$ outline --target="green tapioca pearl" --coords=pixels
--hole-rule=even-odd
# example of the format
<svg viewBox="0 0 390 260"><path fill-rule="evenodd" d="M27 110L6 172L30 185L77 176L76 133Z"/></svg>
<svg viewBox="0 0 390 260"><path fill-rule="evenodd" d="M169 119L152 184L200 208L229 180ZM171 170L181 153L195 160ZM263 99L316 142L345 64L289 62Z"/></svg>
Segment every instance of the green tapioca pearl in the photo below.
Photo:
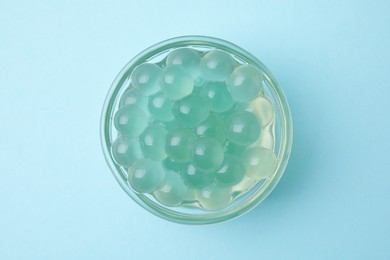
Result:
<svg viewBox="0 0 390 260"><path fill-rule="evenodd" d="M221 187L215 184L211 184L211 185L204 187L203 189L197 190L197 198L203 209L213 211L220 210L226 208L230 203L232 198L231 197L231 190L228 188Z"/></svg>
<svg viewBox="0 0 390 260"><path fill-rule="evenodd" d="M148 100L147 102L147 97L143 96L139 93L137 91L133 86L130 86L123 94L121 97L119 104L119 108L129 105L136 105L138 106L146 112L148 111L147 106Z"/></svg>
<svg viewBox="0 0 390 260"><path fill-rule="evenodd" d="M161 92L149 97L148 104L148 109L153 117L158 120L163 121L169 121L174 119L172 112L173 101L172 101L165 96L162 92Z"/></svg>
<svg viewBox="0 0 390 260"><path fill-rule="evenodd" d="M165 177L158 189L154 193L154 195L159 202L167 206L176 206L180 205L185 198L188 192L188 187L184 183L180 175L176 173L168 170L165 174Z"/></svg>
<svg viewBox="0 0 390 260"><path fill-rule="evenodd" d="M210 113L209 117L204 121L199 124L198 125L195 129L197 136L202 137L206 136L209 137L213 138L218 141L222 144L226 141L226 139L223 126L223 121L221 117L213 113Z"/></svg>
<svg viewBox="0 0 390 260"><path fill-rule="evenodd" d="M208 103L211 111L219 113L227 111L234 106L234 102L231 96L226 87L225 83L221 82L207 82L202 88L199 95L206 99Z"/></svg>
<svg viewBox="0 0 390 260"><path fill-rule="evenodd" d="M126 168L130 167L134 162L142 156L142 153L140 145L138 141L138 139L124 136L119 136L113 143L111 148L113 157L117 163Z"/></svg>
<svg viewBox="0 0 390 260"><path fill-rule="evenodd" d="M131 81L134 87L140 94L145 96L149 96L158 92L161 88L160 78L161 74L161 68L155 64L151 63L143 63L134 69L131 75Z"/></svg>
<svg viewBox="0 0 390 260"><path fill-rule="evenodd" d="M223 51L218 50L214 50L207 53L201 60L200 68L202 76L206 79L210 81L225 81L229 76L233 70L236 64L232 56L227 53Z"/></svg>
<svg viewBox="0 0 390 260"><path fill-rule="evenodd" d="M137 137L143 132L146 127L148 122L148 118L144 111L140 107L136 105L129 105L119 109L115 114L114 119L114 124L116 128L121 134L132 137Z"/></svg>
<svg viewBox="0 0 390 260"><path fill-rule="evenodd" d="M245 167L241 159L235 156L233 156L229 154L225 154L223 163L221 165L215 174L218 185L226 187L232 186L238 183L244 178L245 174Z"/></svg>
<svg viewBox="0 0 390 260"><path fill-rule="evenodd" d="M247 171L247 176L251 178L258 179L268 178L273 174L277 167L278 161L274 152L268 149L261 147L252 147L247 150L242 157L246 167Z"/></svg>
<svg viewBox="0 0 390 260"><path fill-rule="evenodd" d="M258 138L260 134L260 124L258 118L254 114L247 111L243 111L241 112L237 112L232 114L225 119L224 126L226 136L228 140L235 144L243 146L247 146L255 142Z"/></svg>
<svg viewBox="0 0 390 260"><path fill-rule="evenodd" d="M167 157L165 150L165 146L167 131L159 125L149 125L144 131L141 135L139 139L144 156L144 157L149 158L156 161L161 161Z"/></svg>
<svg viewBox="0 0 390 260"><path fill-rule="evenodd" d="M172 108L172 111L174 116L178 122L187 127L196 127L200 123L205 120L206 120L209 115L209 108L207 102L202 97L195 95L191 95L175 102Z"/></svg>
<svg viewBox="0 0 390 260"><path fill-rule="evenodd" d="M180 127L173 130L167 134L166 141L166 152L171 159L177 162L185 163L189 161L191 157L191 148L196 138L195 134L191 130L184 128Z"/></svg>
<svg viewBox="0 0 390 260"><path fill-rule="evenodd" d="M220 143L214 139L209 137L203 137L196 140L192 149L192 162L195 167L200 171L206 172L208 173L213 172L218 169L222 162L224 157L223 149Z"/></svg>
<svg viewBox="0 0 390 260"><path fill-rule="evenodd" d="M195 79L199 76L199 68L200 58L197 51L194 50L190 48L180 48L173 51L167 56L166 63L168 65L180 65L190 72L194 80Z"/></svg>
<svg viewBox="0 0 390 260"><path fill-rule="evenodd" d="M159 187L163 180L165 176L165 172L160 163L158 163L149 159L140 159L134 163L129 169L128 182L131 187L136 191L140 193L150 193L154 191Z"/></svg>
<svg viewBox="0 0 390 260"><path fill-rule="evenodd" d="M191 74L184 67L180 65L167 65L162 72L162 88L163 92L169 99L173 100L177 100L182 98L192 93L194 85L194 81Z"/></svg>
<svg viewBox="0 0 390 260"><path fill-rule="evenodd" d="M202 188L212 183L214 179L214 174L210 173L203 172L199 170L192 164L188 164L184 169L182 173L182 177L185 183L188 187L195 188Z"/></svg>
<svg viewBox="0 0 390 260"><path fill-rule="evenodd" d="M239 102L247 102L252 100L258 97L259 93L263 86L261 73L254 66L249 64L238 66L229 77L226 82L227 87L233 99Z"/></svg>

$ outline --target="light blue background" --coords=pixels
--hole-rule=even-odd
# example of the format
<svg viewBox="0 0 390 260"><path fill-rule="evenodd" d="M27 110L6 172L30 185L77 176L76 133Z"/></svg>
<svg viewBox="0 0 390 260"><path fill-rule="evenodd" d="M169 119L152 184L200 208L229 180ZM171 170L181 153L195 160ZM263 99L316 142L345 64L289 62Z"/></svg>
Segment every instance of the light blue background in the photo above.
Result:
<svg viewBox="0 0 390 260"><path fill-rule="evenodd" d="M389 121L390 105L390 1L214 1L208 0L192 2L178 1L0 1L0 259L297 259L390 259L390 125ZM292 110L295 134L292 156L284 177L274 191L262 204L241 218L223 224L204 226L184 226L162 220L145 211L128 198L115 181L103 158L99 137L99 116L104 99L110 85L121 68L134 56L145 48L164 39L189 34L207 35L222 38L237 44L252 53L265 63L283 86Z"/></svg>

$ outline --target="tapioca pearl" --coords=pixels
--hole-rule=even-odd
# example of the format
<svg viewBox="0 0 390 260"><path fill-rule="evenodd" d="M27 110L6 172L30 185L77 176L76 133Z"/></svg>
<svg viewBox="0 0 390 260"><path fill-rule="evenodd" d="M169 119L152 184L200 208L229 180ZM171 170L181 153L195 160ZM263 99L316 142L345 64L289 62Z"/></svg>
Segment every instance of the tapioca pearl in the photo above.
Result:
<svg viewBox="0 0 390 260"><path fill-rule="evenodd" d="M250 110L254 112L260 119L261 117L261 123L263 127L268 125L269 124L274 120L275 116L275 110L272 104L267 98L263 97L259 97L251 101L248 105L248 110Z"/></svg>
<svg viewBox="0 0 390 260"><path fill-rule="evenodd" d="M170 121L162 121L156 122L167 131L168 131L168 132L173 130L177 128L178 126L178 122L174 119Z"/></svg>
<svg viewBox="0 0 390 260"><path fill-rule="evenodd" d="M185 97L191 94L193 90L194 86L194 81L191 74L184 67L180 65L167 65L162 72L162 88L163 92L169 99L173 100L177 100Z"/></svg>
<svg viewBox="0 0 390 260"><path fill-rule="evenodd" d="M134 87L141 95L145 96L149 96L158 92L161 88L161 84L160 80L161 74L161 68L155 64L151 63L143 63L134 69L131 75L131 82Z"/></svg>
<svg viewBox="0 0 390 260"><path fill-rule="evenodd" d="M180 65L189 71L194 79L198 78L200 74L199 69L200 58L197 51L194 50L190 48L180 48L170 52L171 53L167 56L166 63L168 65Z"/></svg>
<svg viewBox="0 0 390 260"><path fill-rule="evenodd" d="M162 163L163 167L168 171L172 171L181 174L183 172L186 167L186 164L184 163L180 163L176 161L169 157L167 157Z"/></svg>
<svg viewBox="0 0 390 260"><path fill-rule="evenodd" d="M114 160L120 165L126 168L130 167L135 161L142 157L142 153L140 145L138 141L138 139L124 136L119 136L114 142L112 145L111 149Z"/></svg>
<svg viewBox="0 0 390 260"><path fill-rule="evenodd" d="M193 144L196 139L196 135L189 129L180 127L173 130L167 134L165 150L168 155L173 161L178 162L184 163L190 161L191 157L191 148Z"/></svg>
<svg viewBox="0 0 390 260"><path fill-rule="evenodd" d="M223 121L221 117L213 113L210 113L209 117L204 121L197 125L195 129L195 133L200 137L205 137L205 136L213 138L222 144L225 143L226 139L223 126Z"/></svg>
<svg viewBox="0 0 390 260"><path fill-rule="evenodd" d="M140 108L144 110L144 112L148 112L147 105L148 102L147 97L143 96L139 93L138 94L137 90L132 86L126 90L123 94L120 99L119 106L119 108L129 105L136 105L140 107Z"/></svg>
<svg viewBox="0 0 390 260"><path fill-rule="evenodd" d="M195 188L202 188L212 183L214 179L214 174L210 173L203 172L199 170L192 164L188 164L184 169L182 173L182 177L185 183L188 187Z"/></svg>
<svg viewBox="0 0 390 260"><path fill-rule="evenodd" d="M201 96L206 99L208 103L211 111L219 113L225 112L232 108L234 104L234 102L229 92L226 87L225 83L221 82L209 82L204 85L200 91L200 96Z"/></svg>
<svg viewBox="0 0 390 260"><path fill-rule="evenodd" d="M258 119L254 114L246 111L241 112L237 112L232 114L226 118L224 124L225 134L228 140L235 144L243 146L247 146L255 142L258 138L260 134L260 123Z"/></svg>
<svg viewBox="0 0 390 260"><path fill-rule="evenodd" d="M160 92L156 94L150 97L149 96L148 105L148 109L153 117L154 118L161 121L169 121L174 119L172 112L173 101L172 101L165 96L162 92Z"/></svg>
<svg viewBox="0 0 390 260"><path fill-rule="evenodd" d="M232 56L227 53L223 51L218 50L214 50L207 53L201 60L200 66L200 70L202 75L206 80L213 81L225 81L233 71L236 64Z"/></svg>
<svg viewBox="0 0 390 260"><path fill-rule="evenodd" d="M196 95L191 95L175 102L172 108L172 112L177 121L183 125L190 128L195 127L203 121L206 120L209 115L209 108L207 103L204 98Z"/></svg>
<svg viewBox="0 0 390 260"><path fill-rule="evenodd" d="M142 158L136 161L129 169L128 182L131 187L137 192L142 193L150 193L156 190L161 184L165 176L165 172L163 168L160 163L147 159Z"/></svg>
<svg viewBox="0 0 390 260"><path fill-rule="evenodd" d="M229 187L234 185L240 182L244 177L246 172L244 164L241 159L235 156L233 156L229 154L225 154L224 156L224 160L219 168L215 173L216 179L218 185L224 187Z"/></svg>
<svg viewBox="0 0 390 260"><path fill-rule="evenodd" d="M208 173L213 172L218 169L222 162L224 157L223 149L220 143L214 139L209 137L203 137L197 139L194 144L192 150L192 162L195 167L200 171Z"/></svg>
<svg viewBox="0 0 390 260"><path fill-rule="evenodd" d="M165 150L165 146L167 131L159 125L155 124L148 126L140 136L139 141L141 145L142 150L144 157L157 161L161 161L167 157Z"/></svg>
<svg viewBox="0 0 390 260"><path fill-rule="evenodd" d="M251 178L258 179L270 178L275 171L277 167L278 163L276 156L272 150L267 149L260 147L252 147L247 150L242 157L247 170L247 176Z"/></svg>
<svg viewBox="0 0 390 260"><path fill-rule="evenodd" d="M180 175L176 173L168 170L165 174L165 177L161 184L154 193L155 198L161 203L167 206L171 207L180 205L187 195L188 187L184 183Z"/></svg>
<svg viewBox="0 0 390 260"><path fill-rule="evenodd" d="M200 204L202 208L206 210L215 211L220 210L225 208L230 204L231 200L231 192L230 188L221 187L215 184L211 184L211 185L205 187L199 190L197 190L197 197Z"/></svg>
<svg viewBox="0 0 390 260"><path fill-rule="evenodd" d="M135 105L129 105L119 109L115 114L114 119L114 124L116 128L121 134L132 137L137 137L143 132L146 127L148 123L148 118L146 114L139 106Z"/></svg>
<svg viewBox="0 0 390 260"><path fill-rule="evenodd" d="M241 65L235 69L229 77L226 82L227 87L233 99L239 102L247 102L252 100L259 96L259 94L263 86L262 77L260 72L255 66L248 64L244 64L246 65Z"/></svg>

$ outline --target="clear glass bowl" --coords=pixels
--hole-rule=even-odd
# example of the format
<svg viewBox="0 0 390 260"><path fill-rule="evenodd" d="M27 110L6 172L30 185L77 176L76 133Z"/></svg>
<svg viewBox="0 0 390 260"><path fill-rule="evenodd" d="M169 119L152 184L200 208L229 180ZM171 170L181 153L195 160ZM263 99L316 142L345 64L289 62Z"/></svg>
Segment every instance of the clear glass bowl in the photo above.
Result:
<svg viewBox="0 0 390 260"><path fill-rule="evenodd" d="M280 86L271 73L261 62L248 52L229 42L216 38L201 36L185 36L166 40L148 48L132 59L121 71L110 88L103 107L101 119L101 141L105 158L112 172L122 188L134 201L150 212L160 217L173 222L189 224L207 224L225 221L239 216L251 210L268 196L280 179L287 165L292 145L292 122L290 112L286 98ZM159 63L165 59L168 53L176 48L189 47L201 52L213 50L222 50L233 56L236 61L242 64L252 64L260 70L263 77L264 93L274 107L275 113L275 121L272 127L274 137L272 148L278 160L277 168L272 176L257 182L235 198L229 206L219 211L206 211L196 207L168 207L160 203L152 196L148 194L141 194L134 192L127 182L127 171L115 162L110 149L113 142L118 135L113 122L114 115L117 110L120 97L129 86L131 73L137 66L145 62Z"/></svg>

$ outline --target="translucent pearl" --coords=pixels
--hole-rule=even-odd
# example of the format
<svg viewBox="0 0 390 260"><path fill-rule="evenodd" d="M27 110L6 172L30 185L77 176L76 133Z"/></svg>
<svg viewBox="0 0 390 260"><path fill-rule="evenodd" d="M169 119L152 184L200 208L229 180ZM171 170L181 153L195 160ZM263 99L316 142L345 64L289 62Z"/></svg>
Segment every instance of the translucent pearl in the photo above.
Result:
<svg viewBox="0 0 390 260"><path fill-rule="evenodd" d="M222 164L216 172L216 174L215 174L217 182L219 186L228 187L232 186L238 183L244 178L245 174L245 167L242 161L238 157L230 155L231 154L225 154L223 163Z"/></svg>
<svg viewBox="0 0 390 260"><path fill-rule="evenodd" d="M194 50L190 48L180 48L173 51L167 56L166 63L168 65L180 65L190 72L193 78L194 79L198 78L199 74L199 68L200 58L197 52Z"/></svg>
<svg viewBox="0 0 390 260"><path fill-rule="evenodd" d="M198 138L194 144L192 154L192 162L196 168L201 171L209 173L214 171L218 169L222 162L224 157L223 149L220 143L214 139L209 137Z"/></svg>
<svg viewBox="0 0 390 260"><path fill-rule="evenodd" d="M166 140L166 152L171 159L175 161L184 163L189 161L191 157L191 148L196 138L195 134L191 130L184 128L177 128L168 133Z"/></svg>
<svg viewBox="0 0 390 260"><path fill-rule="evenodd" d="M136 105L138 106L147 113L148 112L147 105L147 97L141 95L137 92L135 88L131 86L131 87L126 90L123 94L120 99L119 106L119 108L129 105Z"/></svg>
<svg viewBox="0 0 390 260"><path fill-rule="evenodd" d="M148 109L153 117L158 120L163 121L169 121L174 119L174 117L171 110L172 110L173 103L174 102L169 99L162 93L160 92L150 97L148 101Z"/></svg>
<svg viewBox="0 0 390 260"><path fill-rule="evenodd" d="M209 105L210 109L210 110L218 113L225 112L232 108L234 104L234 102L224 83L220 82L207 82L202 88L199 95L206 99Z"/></svg>
<svg viewBox="0 0 390 260"><path fill-rule="evenodd" d="M225 120L224 126L227 139L236 144L243 146L247 146L255 142L258 138L260 134L260 124L257 118L252 113L245 111L241 112L237 112L228 116Z"/></svg>
<svg viewBox="0 0 390 260"><path fill-rule="evenodd" d="M142 154L138 139L124 136L119 136L113 143L111 148L113 157L118 164L126 168L130 167L134 162L142 156Z"/></svg>
<svg viewBox="0 0 390 260"><path fill-rule="evenodd" d="M259 97L249 103L248 106L248 111L251 111L258 116L261 120L262 126L266 126L271 122L272 122L275 116L275 112L274 108L272 104L267 98L263 97Z"/></svg>
<svg viewBox="0 0 390 260"><path fill-rule="evenodd" d="M169 99L173 100L177 100L182 98L192 93L194 85L194 81L190 73L183 66L179 65L167 65L162 72L162 84L163 84L162 88L164 93Z"/></svg>
<svg viewBox="0 0 390 260"><path fill-rule="evenodd" d="M209 108L205 100L201 97L195 95L191 95L175 102L172 108L172 111L174 116L178 122L187 127L195 127L203 121L206 120L209 115Z"/></svg>
<svg viewBox="0 0 390 260"><path fill-rule="evenodd" d="M218 50L214 50L209 52L202 58L200 66L201 73L204 78L210 81L225 81L229 76L232 72L234 68L236 63L232 57L232 56L227 53L223 51Z"/></svg>
<svg viewBox="0 0 390 260"><path fill-rule="evenodd" d="M197 190L197 194L198 200L202 207L206 210L215 211L220 210L225 208L230 204L231 198L231 190L228 188L224 188L220 187L215 184L212 184L200 190Z"/></svg>
<svg viewBox="0 0 390 260"><path fill-rule="evenodd" d="M129 170L128 181L129 185L136 191L140 193L150 193L154 191L159 187L163 180L165 176L165 172L160 163L158 163L149 159L140 159L131 166Z"/></svg>
<svg viewBox="0 0 390 260"><path fill-rule="evenodd" d="M249 64L238 66L229 77L226 82L227 87L233 99L239 102L245 102L250 101L258 97L259 93L263 86L261 73L254 66Z"/></svg>
<svg viewBox="0 0 390 260"><path fill-rule="evenodd" d="M137 137L143 132L146 127L148 123L148 117L142 109L136 105L129 105L119 109L115 114L114 119L114 124L116 128L121 134L132 137Z"/></svg>
<svg viewBox="0 0 390 260"><path fill-rule="evenodd" d="M133 85L141 95L148 96L157 93L161 89L160 78L161 72L161 68L155 64L149 63L143 63L134 69L131 75L131 81Z"/></svg>
<svg viewBox="0 0 390 260"><path fill-rule="evenodd" d="M247 176L251 178L257 179L261 179L268 178L273 174L277 167L278 161L275 155L271 150L260 147L253 147L244 152L243 158L247 171Z"/></svg>
<svg viewBox="0 0 390 260"><path fill-rule="evenodd" d="M205 137L205 136L213 138L222 144L226 141L226 139L223 126L223 121L218 115L211 113L208 118L197 126L195 130L197 136L201 137Z"/></svg>
<svg viewBox="0 0 390 260"><path fill-rule="evenodd" d="M185 183L188 187L195 188L202 188L212 183L215 176L211 173L207 173L200 171L192 164L188 164L184 169L182 173L182 177Z"/></svg>
<svg viewBox="0 0 390 260"><path fill-rule="evenodd" d="M159 125L149 125L141 135L139 139L143 153L145 158L149 158L156 161L161 161L167 157L165 150L165 146L167 131Z"/></svg>
<svg viewBox="0 0 390 260"><path fill-rule="evenodd" d="M184 183L180 175L176 173L171 171L167 171L164 179L162 183L158 189L154 193L155 198L161 203L167 206L176 206L180 205L186 196L188 191L188 187Z"/></svg>

